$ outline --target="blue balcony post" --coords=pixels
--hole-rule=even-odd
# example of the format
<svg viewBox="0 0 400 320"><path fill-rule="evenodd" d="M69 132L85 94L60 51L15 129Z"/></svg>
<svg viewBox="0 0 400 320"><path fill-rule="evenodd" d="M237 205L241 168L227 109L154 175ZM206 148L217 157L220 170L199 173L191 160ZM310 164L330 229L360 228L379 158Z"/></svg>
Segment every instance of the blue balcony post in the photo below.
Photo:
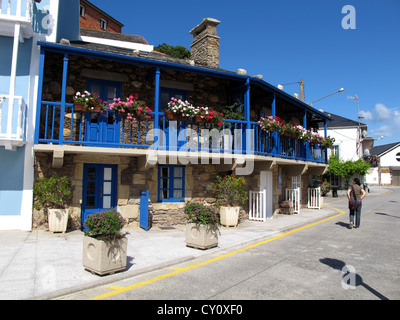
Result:
<svg viewBox="0 0 400 320"><path fill-rule="evenodd" d="M65 113L66 93L67 82L68 66L69 59L67 53L64 54L63 63L62 86L61 101L60 119L59 128L59 145L63 144L64 121Z"/></svg>
<svg viewBox="0 0 400 320"><path fill-rule="evenodd" d="M276 156L277 151L278 131L277 133L276 131L272 133L272 156ZM271 105L272 118L273 117L277 116L276 115L275 94L273 94L273 99Z"/></svg>
<svg viewBox="0 0 400 320"><path fill-rule="evenodd" d="M38 144L39 142L40 123L41 111L42 96L43 82L44 67L45 59L45 52L42 48L40 52L39 65L39 71L38 88L37 101L36 116L35 131L34 140L34 144Z"/></svg>
<svg viewBox="0 0 400 320"><path fill-rule="evenodd" d="M245 148L243 148L245 154L250 153L252 153L251 150L252 141L251 140L252 135L250 132L251 127L250 118L250 80L248 77L246 80L246 90L244 96L244 106L245 112L246 130L244 131L245 137Z"/></svg>
<svg viewBox="0 0 400 320"><path fill-rule="evenodd" d="M159 123L160 109L159 111L160 105L160 69L161 68L157 67L155 73L155 88L154 109L154 125L155 133L154 142L157 146L158 145L160 141L160 132L159 127L160 129Z"/></svg>
<svg viewBox="0 0 400 320"><path fill-rule="evenodd" d="M304 142L302 145L302 153L305 161L306 159L307 161L307 154L308 142ZM303 126L306 131L307 129L307 111L305 108L304 112L303 121Z"/></svg>
<svg viewBox="0 0 400 320"><path fill-rule="evenodd" d="M155 115L154 120L155 121L154 126L155 129L159 129L159 120L160 94L160 69L161 68L157 67L155 73L155 94L154 107L154 111Z"/></svg>
<svg viewBox="0 0 400 320"><path fill-rule="evenodd" d="M324 120L324 136L326 139L327 135L327 122L325 118ZM324 150L323 150L325 158L325 163L328 163L327 152L327 147L324 147Z"/></svg>

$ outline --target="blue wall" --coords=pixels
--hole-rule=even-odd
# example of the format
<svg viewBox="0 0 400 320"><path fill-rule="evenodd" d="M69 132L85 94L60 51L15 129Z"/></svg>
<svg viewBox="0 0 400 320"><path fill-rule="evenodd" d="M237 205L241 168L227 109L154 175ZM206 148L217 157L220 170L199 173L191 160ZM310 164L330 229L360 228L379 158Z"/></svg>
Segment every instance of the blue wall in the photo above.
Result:
<svg viewBox="0 0 400 320"><path fill-rule="evenodd" d="M25 147L21 147L17 148L17 151L7 151L4 147L0 147L0 215L21 215L21 210L23 187L24 163Z"/></svg>
<svg viewBox="0 0 400 320"><path fill-rule="evenodd" d="M65 38L69 40L80 40L80 0L60 0L59 5L58 26L57 33L56 42L59 42L61 38Z"/></svg>

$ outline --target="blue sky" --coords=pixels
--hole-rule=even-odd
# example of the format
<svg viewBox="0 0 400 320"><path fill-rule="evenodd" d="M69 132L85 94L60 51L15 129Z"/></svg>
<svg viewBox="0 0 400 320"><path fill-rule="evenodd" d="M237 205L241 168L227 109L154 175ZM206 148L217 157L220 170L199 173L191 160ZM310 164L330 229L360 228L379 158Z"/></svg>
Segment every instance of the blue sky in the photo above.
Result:
<svg viewBox="0 0 400 320"><path fill-rule="evenodd" d="M279 0L274 1L266 0L153 0L139 1L117 0L91 0L91 2L124 24L123 33L141 35L151 44L155 46L162 43L173 45L182 45L189 49L192 39L189 31L207 16L222 21L217 30L220 37L220 68L235 71L239 68L246 69L248 75L262 74L265 81L274 85L292 83L284 86L284 90L291 94L300 92L298 81L304 78L305 90L305 99L308 104L343 87L346 91L332 95L313 104L314 108L337 114L353 120L357 120L357 102L347 97L358 95L360 108L361 122L368 124L369 136L375 138L385 136L374 145L381 145L394 142L400 142L400 55L400 0ZM342 20L350 12L342 13L342 8L346 5L352 5L355 10L355 29L343 29Z"/></svg>

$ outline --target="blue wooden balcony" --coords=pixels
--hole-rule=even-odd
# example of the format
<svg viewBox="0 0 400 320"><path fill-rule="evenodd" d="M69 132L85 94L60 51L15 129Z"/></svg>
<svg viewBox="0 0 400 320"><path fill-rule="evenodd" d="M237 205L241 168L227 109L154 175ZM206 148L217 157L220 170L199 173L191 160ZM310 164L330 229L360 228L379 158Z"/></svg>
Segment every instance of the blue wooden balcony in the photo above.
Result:
<svg viewBox="0 0 400 320"><path fill-rule="evenodd" d="M76 112L72 103L42 101L39 122L36 127L35 144L71 145L89 147L152 149L158 150L194 152L203 151L222 154L226 153L278 157L288 159L314 162L319 163L327 163L326 148L315 146L294 138L282 136L278 133L268 133L262 130L256 122L224 119L222 126L194 122L192 118L188 121L180 121L167 120L164 113L151 113L151 118L137 120L132 123L124 117L113 112L108 112L103 115L99 113L81 112Z"/></svg>

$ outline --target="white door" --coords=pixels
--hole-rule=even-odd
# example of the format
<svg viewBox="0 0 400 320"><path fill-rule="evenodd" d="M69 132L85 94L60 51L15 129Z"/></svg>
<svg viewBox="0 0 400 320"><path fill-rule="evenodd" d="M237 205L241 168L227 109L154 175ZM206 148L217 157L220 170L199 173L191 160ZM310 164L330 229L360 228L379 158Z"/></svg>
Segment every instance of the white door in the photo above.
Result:
<svg viewBox="0 0 400 320"><path fill-rule="evenodd" d="M266 198L265 205L264 209L266 213L266 218L268 219L272 218L273 214L273 179L272 171L261 171L260 174L260 191L266 190Z"/></svg>

